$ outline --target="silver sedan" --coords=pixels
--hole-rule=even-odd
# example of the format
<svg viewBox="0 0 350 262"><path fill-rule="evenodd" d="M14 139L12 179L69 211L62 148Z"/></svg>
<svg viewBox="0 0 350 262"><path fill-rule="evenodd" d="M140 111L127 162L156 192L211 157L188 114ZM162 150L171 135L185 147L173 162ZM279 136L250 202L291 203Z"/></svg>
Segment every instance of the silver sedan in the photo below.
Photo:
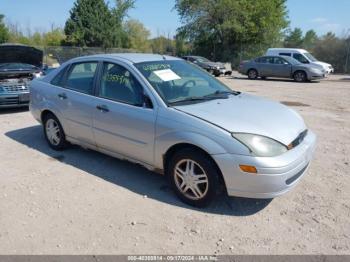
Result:
<svg viewBox="0 0 350 262"><path fill-rule="evenodd" d="M196 206L207 206L223 188L230 196L237 196L253 198L273 198L289 191L300 181L309 166L314 150L316 138L313 132L307 128L303 120L296 112L282 104L232 90L199 68L175 57L143 54L114 54L76 58L64 64L55 72L42 79L34 80L31 85L31 101L30 108L34 117L43 124L44 133L49 146L56 150L62 150L70 144L75 144L140 164L167 177L174 191L183 202Z"/></svg>
<svg viewBox="0 0 350 262"><path fill-rule="evenodd" d="M308 64L304 64L295 59L291 57L285 56L265 56L247 61L243 61L240 65L238 70L242 74L247 75L249 79L256 79L260 77L265 80L267 77L288 78L294 79L297 82L302 82L323 79L326 75L326 71L314 65Z"/></svg>

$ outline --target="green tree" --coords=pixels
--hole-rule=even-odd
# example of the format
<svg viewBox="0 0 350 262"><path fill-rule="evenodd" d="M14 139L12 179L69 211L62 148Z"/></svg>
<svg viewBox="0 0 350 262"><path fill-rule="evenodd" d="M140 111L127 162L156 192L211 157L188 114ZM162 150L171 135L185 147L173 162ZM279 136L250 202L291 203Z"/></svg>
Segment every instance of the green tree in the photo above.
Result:
<svg viewBox="0 0 350 262"><path fill-rule="evenodd" d="M112 32L113 22L112 15L107 5L104 0L77 0L70 12L70 18L66 22L64 30L67 37L65 43L76 46L89 47L93 46L107 48L113 46Z"/></svg>
<svg viewBox="0 0 350 262"><path fill-rule="evenodd" d="M174 55L175 53L175 44L174 40L167 38L163 36L159 36L150 40L153 54L154 53L161 54L165 54Z"/></svg>
<svg viewBox="0 0 350 262"><path fill-rule="evenodd" d="M7 27L6 26L3 21L4 17L4 15L0 14L0 44L3 43L7 42L9 39L9 31Z"/></svg>
<svg viewBox="0 0 350 262"><path fill-rule="evenodd" d="M151 48L150 44L148 40L150 34L149 30L145 28L143 24L137 20L131 19L132 20L128 20L125 24L125 32L127 33L128 39L128 48L134 49L137 50L144 52L148 52L152 49Z"/></svg>
<svg viewBox="0 0 350 262"><path fill-rule="evenodd" d="M55 28L48 32L43 35L43 37L42 41L45 46L59 46L62 44L66 37L62 29L60 28Z"/></svg>
<svg viewBox="0 0 350 262"><path fill-rule="evenodd" d="M111 9L112 17L113 21L112 19L111 35L114 47L124 47L128 48L128 36L123 24L124 20L128 15L128 11L133 8L134 8L135 0L116 0L115 3L115 7Z"/></svg>
<svg viewBox="0 0 350 262"><path fill-rule="evenodd" d="M314 30L311 30L307 31L303 39L302 47L307 50L312 51L315 46L316 43L318 39L318 37L315 31Z"/></svg>
<svg viewBox="0 0 350 262"><path fill-rule="evenodd" d="M181 18L183 25L178 31L184 34L193 45L195 52L203 55L210 56L215 60L228 60L240 50L247 47L254 46L254 53L262 53L268 47L281 40L282 34L282 30L288 26L286 4L286 0L269 0L271 1L259 0L254 1L248 0L177 0L175 6Z"/></svg>
<svg viewBox="0 0 350 262"><path fill-rule="evenodd" d="M303 47L303 40L304 42L303 34L302 30L299 28L295 28L295 29L289 32L284 41L284 46L288 48L299 48Z"/></svg>
<svg viewBox="0 0 350 262"><path fill-rule="evenodd" d="M113 47L124 47L127 42L127 36L123 27L123 22L128 12L134 5L134 0L116 0L115 7L109 8L105 1L106 0L76 0L74 6L70 12L70 17L67 21L64 30L66 38L65 42L70 45L86 47L102 47L106 48Z"/></svg>

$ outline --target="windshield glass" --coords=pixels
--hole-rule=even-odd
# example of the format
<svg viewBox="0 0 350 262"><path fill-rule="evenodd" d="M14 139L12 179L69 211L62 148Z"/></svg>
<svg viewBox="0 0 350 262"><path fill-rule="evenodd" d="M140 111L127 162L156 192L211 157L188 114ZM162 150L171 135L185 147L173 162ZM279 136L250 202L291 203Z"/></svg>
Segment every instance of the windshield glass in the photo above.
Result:
<svg viewBox="0 0 350 262"><path fill-rule="evenodd" d="M161 60L163 61L146 62L135 64L137 68L144 76L154 88L167 104L172 104L184 102L189 103L199 102L214 99L218 99L227 98L229 94L237 94L203 70L196 66L184 61L179 60L171 61Z"/></svg>
<svg viewBox="0 0 350 262"><path fill-rule="evenodd" d="M318 61L312 54L308 53L304 53L304 54L311 62L315 62Z"/></svg>
<svg viewBox="0 0 350 262"><path fill-rule="evenodd" d="M34 70L37 68L34 66L29 64L21 63L4 63L0 64L0 70L2 71L15 70L13 71L20 70Z"/></svg>

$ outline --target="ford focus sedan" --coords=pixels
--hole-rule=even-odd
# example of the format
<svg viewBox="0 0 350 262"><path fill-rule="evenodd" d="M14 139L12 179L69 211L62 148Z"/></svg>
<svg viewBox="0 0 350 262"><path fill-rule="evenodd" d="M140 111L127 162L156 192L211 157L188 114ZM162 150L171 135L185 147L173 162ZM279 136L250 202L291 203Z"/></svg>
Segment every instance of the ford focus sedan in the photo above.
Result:
<svg viewBox="0 0 350 262"><path fill-rule="evenodd" d="M113 156L140 164L151 170L165 175L178 197L187 204L202 207L207 205L224 189L228 195L252 198L273 198L289 191L300 181L309 166L314 150L316 138L313 132L307 128L302 118L296 112L282 104L232 90L201 69L181 59L168 56L141 54L114 54L83 57L70 60L45 78L34 80L31 85L31 101L30 108L33 115L43 126L43 130L49 146L55 150L62 150L70 144L75 144Z"/></svg>

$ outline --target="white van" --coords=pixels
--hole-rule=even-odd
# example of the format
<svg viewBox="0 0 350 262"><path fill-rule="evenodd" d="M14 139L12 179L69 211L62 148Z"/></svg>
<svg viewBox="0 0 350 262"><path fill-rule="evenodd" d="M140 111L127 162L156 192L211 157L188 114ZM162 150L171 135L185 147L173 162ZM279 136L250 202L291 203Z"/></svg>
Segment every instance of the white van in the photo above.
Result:
<svg viewBox="0 0 350 262"><path fill-rule="evenodd" d="M319 61L312 55L307 51L303 49L285 48L271 48L267 50L266 55L267 56L288 56L292 57L302 63L307 64L311 64L319 67L325 70L327 74L333 73L334 72L334 68L330 64Z"/></svg>

